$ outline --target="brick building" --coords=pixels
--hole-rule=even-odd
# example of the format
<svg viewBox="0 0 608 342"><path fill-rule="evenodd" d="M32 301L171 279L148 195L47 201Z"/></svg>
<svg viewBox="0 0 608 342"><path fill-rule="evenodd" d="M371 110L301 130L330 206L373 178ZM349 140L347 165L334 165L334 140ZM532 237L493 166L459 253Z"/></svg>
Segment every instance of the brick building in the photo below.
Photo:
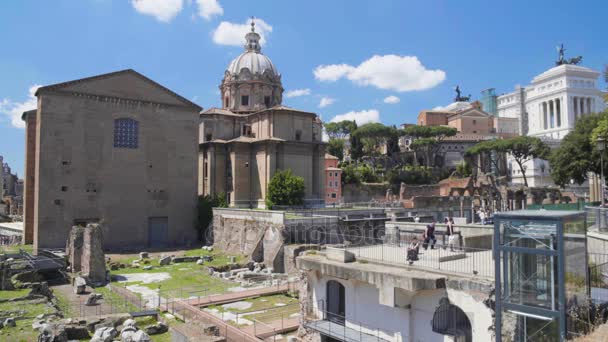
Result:
<svg viewBox="0 0 608 342"><path fill-rule="evenodd" d="M326 205L331 205L336 204L341 202L342 195L341 186L341 178L342 170L338 167L338 163L339 159L336 157L325 153L325 177L326 181L325 188L325 201Z"/></svg>
<svg viewBox="0 0 608 342"><path fill-rule="evenodd" d="M133 249L187 244L196 241L197 166L198 114L202 108L142 75L130 69L38 88L37 95L37 110L25 112L22 117L26 124L25 203L25 242L33 241L34 248L56 248L65 246L71 226L100 222L104 230L104 247L111 249Z"/></svg>

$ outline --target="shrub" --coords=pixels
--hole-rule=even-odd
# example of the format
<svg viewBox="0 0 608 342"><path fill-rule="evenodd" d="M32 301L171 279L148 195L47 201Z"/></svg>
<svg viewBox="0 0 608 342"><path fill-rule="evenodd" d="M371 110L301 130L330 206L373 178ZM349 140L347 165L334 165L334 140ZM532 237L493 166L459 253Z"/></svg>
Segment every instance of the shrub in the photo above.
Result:
<svg viewBox="0 0 608 342"><path fill-rule="evenodd" d="M226 197L224 193L219 193L217 194L199 196L198 201L198 223L197 228L199 235L199 240L204 241L204 237L205 237L209 226L212 222L213 216L213 208L216 207L226 208L228 205Z"/></svg>
<svg viewBox="0 0 608 342"><path fill-rule="evenodd" d="M291 169L280 170L275 173L268 185L268 189L266 199L266 207L271 208L275 205L282 205L287 206L302 205L304 202L305 189L304 178L292 174Z"/></svg>

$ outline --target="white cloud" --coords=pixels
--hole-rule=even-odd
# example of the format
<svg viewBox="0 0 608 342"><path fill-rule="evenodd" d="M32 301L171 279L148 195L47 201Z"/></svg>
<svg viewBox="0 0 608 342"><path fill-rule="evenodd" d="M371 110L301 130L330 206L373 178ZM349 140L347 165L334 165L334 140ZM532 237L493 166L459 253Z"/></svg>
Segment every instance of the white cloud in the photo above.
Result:
<svg viewBox="0 0 608 342"><path fill-rule="evenodd" d="M23 112L37 108L37 99L34 94L41 85L34 85L29 88L28 98L23 102L15 102L8 99L3 99L0 103L0 114L9 118L13 127L20 128L25 128L25 123L21 119Z"/></svg>
<svg viewBox="0 0 608 342"><path fill-rule="evenodd" d="M235 46L241 46L245 44L245 36L251 29L251 19L249 19L243 24L233 23L225 21L222 21L212 33L213 41L217 44ZM255 18L255 30L261 37L260 44L264 45L266 43L267 37L272 31L272 26L261 19Z"/></svg>
<svg viewBox="0 0 608 342"><path fill-rule="evenodd" d="M137 11L143 14L153 16L158 20L162 22L169 22L182 10L183 6L183 0L131 0L132 5L135 9Z"/></svg>
<svg viewBox="0 0 608 342"><path fill-rule="evenodd" d="M352 72L355 68L349 65L345 64L335 64L333 65L321 65L315 68L313 72L315 76L315 78L321 81L327 81L331 82L336 81L341 78Z"/></svg>
<svg viewBox="0 0 608 342"><path fill-rule="evenodd" d="M400 98L392 95L385 98L384 98L383 102L389 104L396 104L400 102Z"/></svg>
<svg viewBox="0 0 608 342"><path fill-rule="evenodd" d="M335 99L330 97L322 97L318 106L319 108L323 108L332 104L335 102Z"/></svg>
<svg viewBox="0 0 608 342"><path fill-rule="evenodd" d="M222 7L217 0L197 0L199 15L209 22L214 16L219 16L223 15L224 11Z"/></svg>
<svg viewBox="0 0 608 342"><path fill-rule="evenodd" d="M378 110L375 109L356 111L351 111L343 114L337 115L330 122L339 122L345 120L355 120L358 125L362 125L367 123L376 122L380 122L380 114Z"/></svg>
<svg viewBox="0 0 608 342"><path fill-rule="evenodd" d="M286 98L290 98L302 96L309 95L311 94L311 90L308 88L304 88L306 89L297 89L291 90L286 92L285 95Z"/></svg>
<svg viewBox="0 0 608 342"><path fill-rule="evenodd" d="M314 75L318 80L332 82L344 77L359 85L369 85L374 86L380 89L391 90L401 92L424 90L434 87L444 81L446 77L445 71L439 70L430 70L425 68L416 56L382 55L384 56L376 55L360 64L356 67L346 64L322 65L315 68Z"/></svg>

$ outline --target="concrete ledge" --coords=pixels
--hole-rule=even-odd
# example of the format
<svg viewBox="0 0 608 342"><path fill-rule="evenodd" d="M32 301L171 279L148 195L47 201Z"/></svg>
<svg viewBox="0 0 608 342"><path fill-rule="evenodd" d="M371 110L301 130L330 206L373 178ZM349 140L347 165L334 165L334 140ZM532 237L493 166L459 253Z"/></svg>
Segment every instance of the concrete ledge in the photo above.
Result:
<svg viewBox="0 0 608 342"><path fill-rule="evenodd" d="M305 255L297 258L296 261L298 269L308 271L317 271L324 275L341 279L356 280L372 284L379 288L398 288L412 292L427 290L442 289L446 288L446 277L441 275L428 272L420 271L409 268L357 262L347 263L331 260L322 255Z"/></svg>
<svg viewBox="0 0 608 342"><path fill-rule="evenodd" d="M467 258L465 253L457 253L459 254L455 254L439 257L438 261L441 262L445 262L455 260Z"/></svg>
<svg viewBox="0 0 608 342"><path fill-rule="evenodd" d="M330 260L331 260L343 263L347 263L354 262L355 260L355 256L353 253L349 252L342 248L326 247L326 257Z"/></svg>

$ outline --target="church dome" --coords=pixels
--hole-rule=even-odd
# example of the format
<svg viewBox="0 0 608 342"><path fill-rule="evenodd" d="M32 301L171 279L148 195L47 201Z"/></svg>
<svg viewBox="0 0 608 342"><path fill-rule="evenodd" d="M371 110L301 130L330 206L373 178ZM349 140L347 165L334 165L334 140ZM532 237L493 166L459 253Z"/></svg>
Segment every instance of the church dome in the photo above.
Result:
<svg viewBox="0 0 608 342"><path fill-rule="evenodd" d="M245 51L233 60L228 67L227 71L232 74L239 74L241 70L247 68L253 74L263 74L267 70L276 76L278 73L277 69L269 58L258 51Z"/></svg>
<svg viewBox="0 0 608 342"><path fill-rule="evenodd" d="M224 74L224 78L220 86L220 90L224 109L234 112L245 113L281 105L283 88L281 82L281 76L272 62L268 57L261 53L260 39L260 35L255 32L255 24L252 19L251 26L251 31L246 34L245 39L244 51L230 63Z"/></svg>
<svg viewBox="0 0 608 342"><path fill-rule="evenodd" d="M226 71L233 75L238 75L243 69L247 68L253 74L264 74L264 72L269 71L274 76L280 76L276 68L272 62L268 57L261 53L260 38L261 38L259 34L255 32L255 24L252 19L251 27L252 25L251 32L247 33L245 37L247 43L244 45L245 51L233 60L228 67Z"/></svg>

